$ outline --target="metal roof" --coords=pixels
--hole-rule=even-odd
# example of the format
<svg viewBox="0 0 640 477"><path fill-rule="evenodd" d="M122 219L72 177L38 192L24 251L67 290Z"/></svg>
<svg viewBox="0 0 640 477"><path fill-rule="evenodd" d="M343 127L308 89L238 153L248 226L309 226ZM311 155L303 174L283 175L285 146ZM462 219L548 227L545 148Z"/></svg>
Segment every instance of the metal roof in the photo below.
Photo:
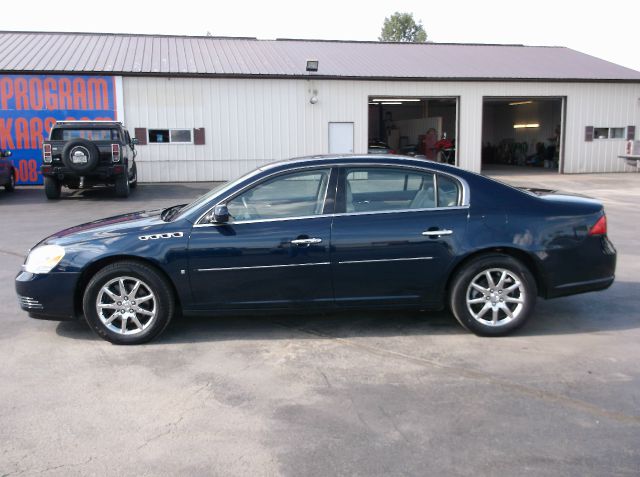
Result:
<svg viewBox="0 0 640 477"><path fill-rule="evenodd" d="M639 72L567 48L514 45L356 42L311 40L262 40L247 38L83 33L11 32L0 32L0 73L92 73L129 75L184 76L293 77L439 80L503 80L640 81ZM306 73L307 59L319 59L318 73Z"/></svg>

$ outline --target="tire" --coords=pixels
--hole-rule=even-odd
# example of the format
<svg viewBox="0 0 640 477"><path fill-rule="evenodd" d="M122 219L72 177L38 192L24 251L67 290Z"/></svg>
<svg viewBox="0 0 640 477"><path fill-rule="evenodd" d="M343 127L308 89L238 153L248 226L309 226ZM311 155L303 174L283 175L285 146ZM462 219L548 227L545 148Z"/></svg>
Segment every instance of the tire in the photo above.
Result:
<svg viewBox="0 0 640 477"><path fill-rule="evenodd" d="M15 190L16 181L15 177L15 170L11 169L9 178L8 182L4 186L6 191L9 192L14 192Z"/></svg>
<svg viewBox="0 0 640 477"><path fill-rule="evenodd" d="M170 322L175 312L175 300L170 284L160 273L150 266L134 261L123 261L114 263L103 268L92 277L84 291L83 302L84 315L89 325L98 336L114 344L130 345L148 342L161 334Z"/></svg>
<svg viewBox="0 0 640 477"><path fill-rule="evenodd" d="M100 161L99 152L95 144L88 140L84 139L75 139L65 144L62 153L62 160L65 166L71 170L81 175L83 175L95 169L98 165ZM72 157L76 154L83 155L86 159L86 163L77 163L73 162Z"/></svg>
<svg viewBox="0 0 640 477"><path fill-rule="evenodd" d="M56 177L46 176L44 178L44 184L45 194L48 200L55 200L60 198L61 194L61 185L59 180Z"/></svg>
<svg viewBox="0 0 640 477"><path fill-rule="evenodd" d="M492 254L481 256L472 260L457 272L453 280L449 299L452 312L460 324L465 328L480 336L503 336L522 326L530 316L534 308L537 295L537 288L535 280L529 269L519 261L510 256L502 254Z"/></svg>
<svg viewBox="0 0 640 477"><path fill-rule="evenodd" d="M116 177L115 182L115 192L116 196L121 198L125 198L129 196L130 190L129 180L126 173Z"/></svg>
<svg viewBox="0 0 640 477"><path fill-rule="evenodd" d="M132 175L130 180L129 181L129 187L132 189L137 187L138 180L137 175L137 167L135 162L133 162L132 169Z"/></svg>

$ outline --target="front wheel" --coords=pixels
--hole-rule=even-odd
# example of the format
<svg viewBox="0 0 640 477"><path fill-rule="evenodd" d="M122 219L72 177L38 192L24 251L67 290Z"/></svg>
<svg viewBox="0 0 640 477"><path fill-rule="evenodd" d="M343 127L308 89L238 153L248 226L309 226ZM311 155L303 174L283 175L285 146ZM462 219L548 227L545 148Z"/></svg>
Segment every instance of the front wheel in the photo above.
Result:
<svg viewBox="0 0 640 477"><path fill-rule="evenodd" d="M478 335L485 336L500 336L508 334L523 325L532 313L537 295L537 289L535 280L528 268L512 257L501 254L492 254L479 257L469 262L454 277L450 295L450 305L454 315L461 325Z"/></svg>
<svg viewBox="0 0 640 477"><path fill-rule="evenodd" d="M135 161L132 166L132 170L131 177L129 181L129 187L132 189L136 187L137 187L138 180L137 175L137 167Z"/></svg>
<svg viewBox="0 0 640 477"><path fill-rule="evenodd" d="M130 192L129 179L126 173L116 177L115 184L115 193L117 197L124 198L128 197Z"/></svg>
<svg viewBox="0 0 640 477"><path fill-rule="evenodd" d="M167 326L173 317L175 308L172 290L166 279L156 270L144 264L131 261L122 261L104 267L90 280L85 290L83 300L83 308L86 319L92 329L102 338L114 344L139 344L147 342L158 336Z"/></svg>

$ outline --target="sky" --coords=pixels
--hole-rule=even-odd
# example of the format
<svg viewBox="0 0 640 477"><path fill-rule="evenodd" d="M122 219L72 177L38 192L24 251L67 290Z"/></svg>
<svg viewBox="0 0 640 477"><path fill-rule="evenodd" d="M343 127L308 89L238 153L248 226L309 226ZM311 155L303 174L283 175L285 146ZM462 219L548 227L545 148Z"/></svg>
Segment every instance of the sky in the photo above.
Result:
<svg viewBox="0 0 640 477"><path fill-rule="evenodd" d="M182 0L178 2L122 0L83 1L71 0L11 2L4 0L0 17L0 30L99 32L200 35L256 37L260 39L293 38L377 41L385 18L397 11L412 13L415 19L422 21L430 42L487 43L564 46L640 71L640 0L581 1L547 0L526 1L468 0L447 0L439 2L406 0L383 1L315 0L284 0L258 1L242 0L208 1Z"/></svg>

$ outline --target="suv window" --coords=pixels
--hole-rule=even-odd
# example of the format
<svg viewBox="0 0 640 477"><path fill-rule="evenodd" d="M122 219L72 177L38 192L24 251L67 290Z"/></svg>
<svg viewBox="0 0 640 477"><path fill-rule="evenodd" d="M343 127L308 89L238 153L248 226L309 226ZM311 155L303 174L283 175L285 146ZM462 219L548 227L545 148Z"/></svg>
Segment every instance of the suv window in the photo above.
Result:
<svg viewBox="0 0 640 477"><path fill-rule="evenodd" d="M98 141L102 140L109 141L119 141L118 129L101 129L97 128L83 129L57 128L52 131L51 136L51 140L62 140L66 141L80 138L90 140Z"/></svg>
<svg viewBox="0 0 640 477"><path fill-rule="evenodd" d="M327 186L329 179L330 169L316 170L292 173L279 176L261 183L235 197L226 204L233 221L302 217L322 214Z"/></svg>
<svg viewBox="0 0 640 477"><path fill-rule="evenodd" d="M402 168L383 167L379 168L350 168L346 170L345 181L345 209L346 213L422 209L452 206L458 205L459 187L457 181L433 173L421 172Z"/></svg>

